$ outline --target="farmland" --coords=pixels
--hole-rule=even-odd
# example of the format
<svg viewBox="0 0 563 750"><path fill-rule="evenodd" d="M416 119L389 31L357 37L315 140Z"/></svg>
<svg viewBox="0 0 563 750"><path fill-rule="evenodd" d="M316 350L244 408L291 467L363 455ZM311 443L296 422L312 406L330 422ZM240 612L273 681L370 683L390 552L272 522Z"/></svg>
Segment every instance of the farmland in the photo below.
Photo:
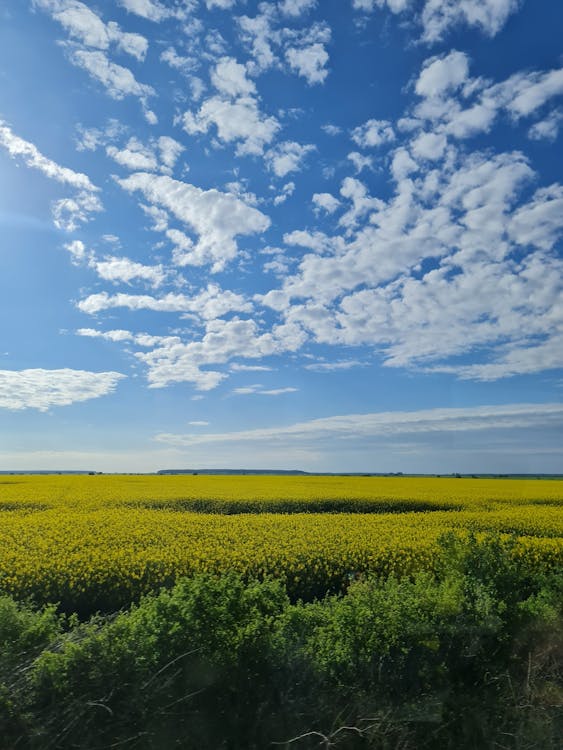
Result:
<svg viewBox="0 0 563 750"><path fill-rule="evenodd" d="M0 482L0 750L128 747L145 750L179 747L189 750L262 750L267 747L395 750L497 748L557 750L563 709L563 576L563 481L440 478L220 476L6 476Z"/></svg>
<svg viewBox="0 0 563 750"><path fill-rule="evenodd" d="M555 568L563 562L563 481L456 479L452 478L148 476L61 476L6 476L0 485L0 588L4 592L20 598L31 596L38 602L60 601L66 610L114 611L142 595L185 575L234 571L246 577L271 575L284 581L292 596L310 598L343 589L352 574L366 573L403 575L431 569L436 540L447 531L497 532L518 535L517 551L535 567Z"/></svg>

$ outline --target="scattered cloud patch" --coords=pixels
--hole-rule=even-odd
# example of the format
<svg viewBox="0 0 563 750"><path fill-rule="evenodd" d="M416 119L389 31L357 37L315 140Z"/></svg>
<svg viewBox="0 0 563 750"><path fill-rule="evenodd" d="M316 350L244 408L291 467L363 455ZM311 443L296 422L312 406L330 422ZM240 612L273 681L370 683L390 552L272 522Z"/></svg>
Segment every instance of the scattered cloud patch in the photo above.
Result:
<svg viewBox="0 0 563 750"><path fill-rule="evenodd" d="M69 369L27 369L23 370L0 370L0 408L17 411L27 409L35 409L44 412L54 407L70 405L74 403L101 397L112 393L124 375L116 372L93 372Z"/></svg>
<svg viewBox="0 0 563 750"><path fill-rule="evenodd" d="M198 241L193 243L187 238L186 246L183 250L182 265L200 265L211 264L211 271L221 271L237 254L237 246L235 238L239 235L245 235L263 232L271 225L268 217L253 207L249 206L233 195L213 189L205 191L193 185L173 179L167 176L156 176L149 173L141 172L117 181L123 189L132 193L138 191L155 207L162 207L185 224L199 237Z"/></svg>
<svg viewBox="0 0 563 750"><path fill-rule="evenodd" d="M274 148L265 153L265 157L267 165L274 173L278 177L284 177L291 172L299 171L302 169L302 165L308 154L315 151L315 146L311 144L302 144L291 141L286 141L279 144Z"/></svg>

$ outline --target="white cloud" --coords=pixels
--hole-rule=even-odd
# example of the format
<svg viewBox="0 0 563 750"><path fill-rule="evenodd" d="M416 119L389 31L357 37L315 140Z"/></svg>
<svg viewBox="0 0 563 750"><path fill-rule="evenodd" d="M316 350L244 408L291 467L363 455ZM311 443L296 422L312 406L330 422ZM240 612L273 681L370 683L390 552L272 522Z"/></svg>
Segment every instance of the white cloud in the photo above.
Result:
<svg viewBox="0 0 563 750"><path fill-rule="evenodd" d="M119 2L127 11L157 23L172 17L180 19L186 18L189 11L194 4L189 0L184 0L184 2L179 4L175 4L169 0L165 4L157 0L119 0Z"/></svg>
<svg viewBox="0 0 563 750"><path fill-rule="evenodd" d="M536 426L558 426L563 415L563 404L549 403L545 404L521 404L459 408L441 408L417 411L401 411L343 415L311 420L287 426L282 425L266 428L222 433L192 434L160 434L154 437L159 442L177 446L184 446L228 442L251 442L272 441L278 443L333 439L341 440L378 438L387 439L395 435L414 434L480 432L485 430L524 429Z"/></svg>
<svg viewBox="0 0 563 750"><path fill-rule="evenodd" d="M212 364L223 364L233 359L261 359L265 357L289 351L296 351L302 346L306 337L300 326L288 324L274 326L270 332L261 333L255 320L234 318L230 320L215 319L208 321L205 334L201 340L159 346L150 352L137 354L138 359L148 366L149 387L162 388L173 382L192 382L198 390L210 390L216 387L228 376L224 373L213 370L203 369Z"/></svg>
<svg viewBox="0 0 563 750"><path fill-rule="evenodd" d="M100 331L96 329L86 328L81 328L76 331L76 334L80 336L92 338L100 338L114 342L122 342L134 340L135 336L129 330L117 329L106 331Z"/></svg>
<svg viewBox="0 0 563 750"><path fill-rule="evenodd" d="M351 161L354 166L357 175L365 169L373 169L373 159L370 157L362 154L358 152L350 152L347 156L348 160Z"/></svg>
<svg viewBox="0 0 563 750"><path fill-rule="evenodd" d="M290 47L286 49L285 54L286 59L291 68L296 71L298 75L305 78L309 85L320 84L324 82L329 72L325 67L329 59L329 56L323 44L317 42L301 48Z"/></svg>
<svg viewBox="0 0 563 750"><path fill-rule="evenodd" d="M233 195L212 189L205 191L191 184L178 181L166 176L157 176L147 173L137 173L125 179L117 181L128 192L140 191L153 206L163 207L186 225L199 236L199 240L184 258L184 264L191 263L195 265L212 264L212 271L222 270L228 261L232 260L237 254L236 236L263 232L270 226L270 219L253 207L247 205Z"/></svg>
<svg viewBox="0 0 563 750"><path fill-rule="evenodd" d="M507 231L513 240L520 245L533 245L543 250L551 250L557 241L563 234L563 185L555 184L548 187L539 189L528 203L523 205L512 215Z"/></svg>
<svg viewBox="0 0 563 750"><path fill-rule="evenodd" d="M237 0L205 0L206 5L208 9L217 8L224 9L228 9L234 6Z"/></svg>
<svg viewBox="0 0 563 750"><path fill-rule="evenodd" d="M369 148L376 147L391 142L396 138L390 122L385 120L370 119L362 125L355 128L352 132L352 138L361 148Z"/></svg>
<svg viewBox="0 0 563 750"><path fill-rule="evenodd" d="M0 146L4 147L12 158L21 157L25 164L29 167L39 170L48 177L61 183L69 185L77 189L93 192L98 190L86 175L61 166L43 155L35 145L17 136L10 128L5 121L0 120Z"/></svg>
<svg viewBox="0 0 563 750"><path fill-rule="evenodd" d="M135 96L144 101L155 93L153 87L137 82L131 70L110 61L105 53L101 51L93 51L81 49L70 50L71 62L84 70L94 79L101 83L105 88L110 97L120 100L129 95Z"/></svg>
<svg viewBox="0 0 563 750"><path fill-rule="evenodd" d="M310 144L302 144L291 141L285 141L266 152L265 159L269 169L271 169L277 177L283 177L291 172L302 170L302 164L307 155L317 148Z"/></svg>
<svg viewBox="0 0 563 750"><path fill-rule="evenodd" d="M87 259L88 255L85 246L83 242L79 240L75 240L68 243L64 244L64 248L70 253L73 264L77 265L83 262Z"/></svg>
<svg viewBox="0 0 563 750"><path fill-rule="evenodd" d="M279 7L282 14L292 17L297 17L307 12L316 6L318 0L281 0Z"/></svg>
<svg viewBox="0 0 563 750"><path fill-rule="evenodd" d="M446 93L457 90L469 77L469 63L468 56L464 53L455 50L442 57L433 57L426 60L415 84L416 93L423 97L435 97L442 96Z"/></svg>
<svg viewBox="0 0 563 750"><path fill-rule="evenodd" d="M542 140L555 141L558 136L560 127L563 122L563 110L554 110L544 119L534 124L529 130L528 135L531 140Z"/></svg>
<svg viewBox="0 0 563 750"><path fill-rule="evenodd" d="M268 371L272 371L272 367L261 365L246 365L237 363L233 363L229 369L234 372L253 372L257 371L261 372Z"/></svg>
<svg viewBox="0 0 563 750"><path fill-rule="evenodd" d="M411 146L413 155L417 158L433 161L441 158L445 151L447 144L447 139L444 134L428 132L422 132L413 141Z"/></svg>
<svg viewBox="0 0 563 750"><path fill-rule="evenodd" d="M459 26L467 26L476 27L488 36L495 36L505 24L509 16L517 10L521 4L521 0L424 0L421 12L415 16L423 28L422 39L429 43L440 41L448 31ZM377 8L381 9L386 8L393 13L397 14L412 10L413 0L351 0L354 9L368 13L372 12Z"/></svg>
<svg viewBox="0 0 563 750"><path fill-rule="evenodd" d="M299 390L294 387L284 387L271 389L267 389L259 384L254 384L254 385L238 387L231 392L236 395L252 395L256 394L258 395L277 396L296 392Z"/></svg>
<svg viewBox="0 0 563 750"><path fill-rule="evenodd" d="M256 93L256 87L253 81L247 78L247 72L245 66L238 63L234 58L228 57L222 57L217 63L211 74L211 80L216 89L223 94L233 98L241 96L248 96Z"/></svg>
<svg viewBox="0 0 563 750"><path fill-rule="evenodd" d="M330 193L315 193L312 197L312 201L316 211L322 210L329 214L334 213L340 206L340 201Z"/></svg>
<svg viewBox="0 0 563 750"><path fill-rule="evenodd" d="M201 427L208 426L210 422L203 420L192 420L187 423L191 426Z"/></svg>
<svg viewBox="0 0 563 750"><path fill-rule="evenodd" d="M165 168L172 170L181 154L185 150L183 145L171 137L167 136L161 136L158 140L158 149L160 154L160 158Z"/></svg>
<svg viewBox="0 0 563 750"><path fill-rule="evenodd" d="M34 144L16 135L4 121L0 119L0 146L4 147L10 156L15 159L19 157L28 167L36 169L49 178L72 187L78 191L74 197L55 200L52 205L53 220L56 226L67 231L74 231L80 224L90 220L91 214L102 210L102 204L97 195L99 190L86 175L62 166L43 155Z"/></svg>
<svg viewBox="0 0 563 750"><path fill-rule="evenodd" d="M159 298L148 295L137 295L121 293L110 295L106 292L91 295L78 303L77 307L83 312L90 314L95 314L103 310L122 307L132 310L138 310L147 309L156 312L175 312L188 313L198 316L206 320L217 318L234 311L241 312L252 312L252 304L243 296L228 290L223 290L217 285L209 284L206 289L194 296L175 293L169 293ZM153 270L149 267L143 267L136 271L138 277L142 278L141 273L146 270ZM124 272L129 269L118 268L115 273ZM111 264L109 264L108 276L111 272Z"/></svg>
<svg viewBox="0 0 563 750"><path fill-rule="evenodd" d="M279 43L279 32L273 30L272 26L276 13L276 5L263 3L260 7L260 13L253 18L246 16L237 17L237 22L241 32L241 41L249 46L253 59L253 66L256 73L262 72L272 67L279 65L279 60L273 48Z"/></svg>
<svg viewBox="0 0 563 750"><path fill-rule="evenodd" d="M563 95L563 67L545 72L535 71L515 74L503 82L492 87L489 92L491 96L498 98L514 118L527 117L539 109L552 98Z"/></svg>
<svg viewBox="0 0 563 750"><path fill-rule="evenodd" d="M274 205L280 205L284 203L294 192L295 188L295 183L290 181L283 186L280 194L275 197L273 201Z"/></svg>
<svg viewBox="0 0 563 750"><path fill-rule="evenodd" d="M322 130L329 136L338 136L342 131L342 127L329 123L321 126Z"/></svg>
<svg viewBox="0 0 563 750"><path fill-rule="evenodd" d="M169 47L161 53L160 59L171 67L187 75L188 74L199 67L199 63L197 59L193 57L179 55L174 47Z"/></svg>
<svg viewBox="0 0 563 750"><path fill-rule="evenodd" d="M33 408L43 412L53 407L67 405L107 395L114 391L119 381L126 376L116 372L93 372L69 369L27 369L25 370L0 370L0 408L11 410L20 410Z"/></svg>
<svg viewBox="0 0 563 750"><path fill-rule="evenodd" d="M352 5L354 9L370 13L376 8L384 8L386 5L392 13L399 13L407 9L411 3L411 0L352 0Z"/></svg>
<svg viewBox="0 0 563 750"><path fill-rule="evenodd" d="M242 96L235 100L231 101L220 96L214 96L204 101L198 112L193 113L189 111L183 114L183 128L189 134L206 133L214 124L219 140L228 143L236 142L236 151L238 155L261 155L266 145L270 143L280 128L280 124L275 117L262 114L259 109L257 100L251 96Z"/></svg>
<svg viewBox="0 0 563 750"><path fill-rule="evenodd" d="M171 174L177 160L184 150L183 144L168 136L162 136L157 139L150 139L149 144L144 144L137 138L132 136L123 148L119 148L113 144L106 147L106 154L119 164L133 171L160 171L166 174Z"/></svg>
<svg viewBox="0 0 563 750"><path fill-rule="evenodd" d="M125 257L112 257L110 256L101 261L93 259L89 265L98 275L102 279L116 283L129 283L134 280L139 280L144 281L155 287L161 286L167 278L167 274L162 265L150 266L139 263Z"/></svg>
<svg viewBox="0 0 563 750"><path fill-rule="evenodd" d="M466 26L476 27L488 36L493 37L500 31L505 24L509 16L519 8L522 0L463 0L463 2L451 2L451 0L426 0L421 16L421 20L423 27L423 40L430 42L436 42L442 39L447 31L457 26Z"/></svg>
<svg viewBox="0 0 563 750"><path fill-rule="evenodd" d="M156 170L158 166L158 162L154 151L144 145L136 138L132 136L129 140L125 148L119 149L115 146L111 145L106 148L107 154L119 164L131 170Z"/></svg>
<svg viewBox="0 0 563 750"><path fill-rule="evenodd" d="M304 369L321 372L332 371L339 371L353 369L353 368L366 365L362 362L357 360L334 360L336 361L324 362L318 362L305 365Z"/></svg>
<svg viewBox="0 0 563 750"><path fill-rule="evenodd" d="M85 223L90 220L92 213L102 211L103 207L97 195L91 192L81 191L72 198L67 198L54 201L51 207L54 224L58 228L68 232L72 232L79 228L80 224Z"/></svg>
<svg viewBox="0 0 563 750"><path fill-rule="evenodd" d="M122 51L134 57L140 61L144 60L148 47L148 43L145 37L136 33L123 32L117 23L113 22L106 23L86 5L78 0L33 0L34 6L45 10L67 30L71 38L80 42L86 46L102 50L108 50L112 44Z"/></svg>

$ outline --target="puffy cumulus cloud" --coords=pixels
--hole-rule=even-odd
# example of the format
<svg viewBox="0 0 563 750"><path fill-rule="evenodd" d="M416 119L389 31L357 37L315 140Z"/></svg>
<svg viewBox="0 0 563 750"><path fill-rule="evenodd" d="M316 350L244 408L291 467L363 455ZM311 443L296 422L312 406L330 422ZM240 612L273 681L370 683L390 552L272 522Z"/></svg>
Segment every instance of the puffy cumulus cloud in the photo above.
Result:
<svg viewBox="0 0 563 750"><path fill-rule="evenodd" d="M283 204L295 191L295 183L290 181L283 186L281 192L274 198L273 203L275 206Z"/></svg>
<svg viewBox="0 0 563 750"><path fill-rule="evenodd" d="M127 330L121 329L117 329L106 331L100 331L96 329L88 328L81 328L76 331L76 334L83 337L94 338L101 338L113 342L121 342L132 341L135 337L133 333Z"/></svg>
<svg viewBox="0 0 563 750"><path fill-rule="evenodd" d="M299 326L287 324L273 326L271 331L264 333L260 332L255 320L234 318L230 320L216 319L208 322L205 334L201 340L158 346L150 352L136 354L138 358L148 367L148 379L150 387L161 388L173 382L192 382L198 390L210 390L218 386L229 375L215 370L204 369L211 365L223 364L234 359L261 359L265 357L289 351L297 351L303 344L307 336Z"/></svg>
<svg viewBox="0 0 563 750"><path fill-rule="evenodd" d="M92 259L89 264L92 269L97 273L100 278L115 283L128 283L138 280L143 281L154 287L158 287L162 285L168 276L162 265L150 266L142 264L125 257L117 257L109 256L102 260Z"/></svg>
<svg viewBox="0 0 563 750"><path fill-rule="evenodd" d="M442 96L446 93L459 88L469 77L469 59L465 53L454 50L447 55L440 57L433 57L426 60L415 84L416 93L423 97L433 97Z"/></svg>
<svg viewBox="0 0 563 750"><path fill-rule="evenodd" d="M442 133L422 132L413 141L411 145L412 154L418 159L421 159L433 161L441 158L443 155L447 146L447 137Z"/></svg>
<svg viewBox="0 0 563 750"><path fill-rule="evenodd" d="M422 6L416 14L417 21L422 27L422 40L428 43L434 43L442 40L447 32L459 26L466 26L475 27L488 36L495 36L505 24L509 16L517 10L521 4L521 0L461 0L457 2L453 0L424 0L418 4L411 0L352 0L352 7L360 12L370 13L377 9L387 9L394 14L416 11Z"/></svg>
<svg viewBox="0 0 563 750"><path fill-rule="evenodd" d="M232 7L236 4L237 0L205 0L206 7L209 9L215 8L224 9L228 9Z"/></svg>
<svg viewBox="0 0 563 750"><path fill-rule="evenodd" d="M141 172L117 181L128 192L140 191L154 208L164 208L185 224L200 237L192 246L190 238L185 237L186 248L183 253L183 264L203 265L207 263L212 264L212 271L219 271L237 255L237 245L235 239L238 235L246 235L264 232L270 225L270 219L255 208L249 206L232 194L223 193L214 189L205 191L193 185L166 177ZM160 229L167 229L166 218Z"/></svg>
<svg viewBox="0 0 563 750"><path fill-rule="evenodd" d="M112 159L122 166L134 171L143 170L156 170L158 166L158 162L154 151L143 144L136 138L132 136L124 148L120 149L113 145L108 146L105 151Z"/></svg>
<svg viewBox="0 0 563 750"><path fill-rule="evenodd" d="M544 250L551 250L563 234L563 185L555 184L548 187L537 190L531 200L519 208L512 214L508 227L508 233L512 240L520 245L531 245Z"/></svg>
<svg viewBox="0 0 563 750"><path fill-rule="evenodd" d="M44 412L53 407L64 406L108 395L114 391L119 381L126 376L116 372L93 372L69 369L26 369L24 370L0 370L0 408L11 410L21 410L32 408Z"/></svg>
<svg viewBox="0 0 563 750"><path fill-rule="evenodd" d="M563 67L545 72L536 71L520 72L510 77L505 81L490 88L488 92L491 97L498 99L501 103L515 119L529 116L551 99L563 95Z"/></svg>
<svg viewBox="0 0 563 750"><path fill-rule="evenodd" d="M190 10L192 10L194 5L193 0L185 0L175 3L169 0L165 4L159 0L118 0L120 5L129 12L149 20L156 22L160 22L169 18L177 18L181 20L186 18Z"/></svg>
<svg viewBox="0 0 563 750"><path fill-rule="evenodd" d="M352 132L352 138L361 148L370 148L379 146L391 142L396 138L391 123L385 120L370 119L362 125L355 128Z"/></svg>
<svg viewBox="0 0 563 750"><path fill-rule="evenodd" d="M33 5L46 11L65 28L71 38L87 46L107 51L113 44L120 50L134 57L140 61L144 60L148 47L148 43L145 37L137 33L123 32L117 23L113 22L106 23L90 8L78 0L33 0Z"/></svg>
<svg viewBox="0 0 563 750"><path fill-rule="evenodd" d="M73 65L84 70L104 87L110 97L119 100L127 96L135 96L139 98L143 107L145 119L151 124L156 124L157 120L156 114L147 107L147 98L155 93L151 86L138 82L131 70L110 60L107 53L112 46L135 57L139 61L143 61L148 47L147 41L142 35L123 32L115 22L104 23L101 18L86 5L78 0L33 0L35 6L47 11L68 31L70 40L64 43L69 59Z"/></svg>
<svg viewBox="0 0 563 750"><path fill-rule="evenodd" d="M275 117L265 115L260 111L257 100L251 96L242 96L234 100L230 100L219 96L213 96L203 102L199 110L195 114L189 111L184 114L182 120L184 130L189 134L207 133L212 126L216 127L218 139L226 143L236 143L236 151L238 155L261 155L264 151L265 146L271 142L281 126Z"/></svg>
<svg viewBox="0 0 563 750"><path fill-rule="evenodd" d="M312 250L301 257L297 271L283 279L281 286L255 299L279 313L285 321L303 327L316 342L331 345L371 345L378 348L387 366L448 369L460 377L489 378L507 376L517 371L538 371L560 361L560 332L563 318L563 262L551 254L563 232L562 193L560 184L538 189L530 199L522 201L524 190L536 177L525 156L518 152L493 155L479 152L466 155L450 147L443 153L444 141L415 133L407 147L396 149L392 165L396 185L394 195L385 201L370 195L365 185L354 178L345 178L340 193L349 206L338 222L345 231L344 237L297 231L284 236L285 244L297 243ZM449 359L468 352L482 365L463 368L450 365ZM433 165L419 170L419 163L430 161Z"/></svg>
<svg viewBox="0 0 563 750"><path fill-rule="evenodd" d="M251 303L243 296L228 290L222 290L218 285L210 284L196 296L188 296L184 294L170 293L158 298L148 295L137 295L121 293L110 295L106 292L91 295L78 303L77 307L83 312L90 314L95 314L103 310L122 307L132 310L140 310L145 309L157 312L173 312L188 313L209 320L223 316L231 312L251 312L253 308Z"/></svg>
<svg viewBox="0 0 563 750"><path fill-rule="evenodd" d="M235 98L239 96L247 96L256 93L256 87L253 81L247 78L247 74L246 67L238 62L233 58L228 57L224 57L217 62L211 73L211 81L215 88L223 94Z"/></svg>
<svg viewBox="0 0 563 750"><path fill-rule="evenodd" d="M120 100L127 96L134 96L140 98L142 102L155 93L153 87L138 82L131 70L115 63L111 62L105 53L97 50L74 49L69 52L70 61L78 67L84 69L93 79L98 81L106 90L109 96L114 99Z"/></svg>
<svg viewBox="0 0 563 750"><path fill-rule="evenodd" d="M279 31L273 28L276 17L276 8L274 4L261 3L260 11L255 17L243 16L236 18L240 31L241 41L248 47L253 58L252 65L256 73L262 72L274 66L279 66L279 58L275 50L281 40Z"/></svg>
<svg viewBox="0 0 563 750"><path fill-rule="evenodd" d="M410 116L401 118L398 124L399 129L406 133L414 133L429 126L436 145L436 135L457 139L466 139L489 132L500 113L506 113L514 124L522 118L536 116L548 101L563 94L563 69L547 71L530 71L518 73L503 81L493 83L481 78L472 78L469 73L469 59L465 53L454 50L445 55L431 58L424 63L415 85L415 91L422 99L413 109ZM555 113L552 118L531 127L528 134L533 138L557 136L558 118Z"/></svg>
<svg viewBox="0 0 563 750"><path fill-rule="evenodd" d="M384 8L386 7L394 13L399 13L407 9L411 4L411 0L352 0L352 6L354 9L369 13L373 11L377 8Z"/></svg>
<svg viewBox="0 0 563 750"><path fill-rule="evenodd" d="M176 434L162 433L154 437L157 441L177 446L230 442L253 442L298 443L304 441L335 438L341 440L379 438L386 440L395 435L413 434L479 432L487 430L524 429L539 426L557 426L563 414L563 405L555 403L542 404L513 404L498 406L485 406L458 408L442 408L414 411L397 411L339 415L285 425L222 433L192 434Z"/></svg>
<svg viewBox="0 0 563 750"><path fill-rule="evenodd" d="M351 152L347 155L347 159L352 162L354 166L356 174L361 173L365 169L373 169L373 161L372 157L364 155L358 152Z"/></svg>
<svg viewBox="0 0 563 750"><path fill-rule="evenodd" d="M330 27L325 23L315 23L303 28L287 27L283 25L287 17L296 18L314 5L313 0L283 0L282 4L274 3L259 3L259 13L254 17L242 16L237 18L242 43L247 47L252 59L247 65L247 69L254 75L271 68L287 69L306 79L310 85L323 83L329 73L326 67L329 57L326 47L332 37Z"/></svg>
<svg viewBox="0 0 563 750"><path fill-rule="evenodd" d="M6 149L9 155L16 160L20 160L27 166L41 172L47 177L57 182L75 188L77 192L74 197L55 200L52 205L52 211L54 223L58 228L68 231L74 231L81 223L85 223L91 218L91 214L101 211L103 207L97 194L99 190L90 180L88 176L63 166L44 156L34 144L25 140L14 133L4 120L0 120L0 146Z"/></svg>
<svg viewBox="0 0 563 750"><path fill-rule="evenodd" d="M322 84L328 75L329 70L325 67L329 60L329 56L323 44L317 42L301 48L291 47L287 48L285 52L285 57L291 69L295 70L299 76L304 77L309 85Z"/></svg>
<svg viewBox="0 0 563 750"><path fill-rule="evenodd" d="M316 150L316 146L309 144L302 144L291 141L285 141L266 152L265 159L269 169L278 177L283 177L291 172L302 170L302 164L308 154Z"/></svg>
<svg viewBox="0 0 563 750"><path fill-rule="evenodd" d="M563 110L553 110L547 117L531 126L528 132L529 138L533 140L542 140L555 141L558 136L560 127L563 122Z"/></svg>
<svg viewBox="0 0 563 750"><path fill-rule="evenodd" d="M461 2L451 2L451 0L426 0L422 11L421 18L423 29L423 40L431 43L441 40L448 31L457 26L465 26L476 27L488 36L493 37L500 31L505 24L509 16L519 8L522 0L465 0Z"/></svg>
<svg viewBox="0 0 563 750"><path fill-rule="evenodd" d="M315 193L312 197L312 201L315 211L317 212L321 210L329 214L334 213L340 206L340 202L336 197L329 193Z"/></svg>
<svg viewBox="0 0 563 750"><path fill-rule="evenodd" d="M103 210L103 206L97 195L91 192L81 191L72 198L66 198L54 201L51 206L53 221L56 227L67 232L72 232L79 228L81 224L88 222L92 218L90 214L99 212Z"/></svg>
<svg viewBox="0 0 563 750"><path fill-rule="evenodd" d="M80 240L75 240L70 242L63 245L63 246L70 254L72 263L75 265L78 265L87 260L90 254L87 252L85 244Z"/></svg>
<svg viewBox="0 0 563 750"><path fill-rule="evenodd" d="M150 140L148 144L141 142L137 137L131 137L123 147L119 148L112 144L106 147L106 154L120 165L132 171L160 171L166 174L171 174L179 157L184 150L184 146L170 136L162 136Z"/></svg>
<svg viewBox="0 0 563 750"><path fill-rule="evenodd" d="M282 14L291 17L297 17L302 15L314 8L317 4L317 0L282 0L279 4L279 8Z"/></svg>
<svg viewBox="0 0 563 750"><path fill-rule="evenodd" d="M183 145L170 136L160 136L157 142L158 150L163 167L160 168L165 169L172 170L174 167L178 159L185 149Z"/></svg>

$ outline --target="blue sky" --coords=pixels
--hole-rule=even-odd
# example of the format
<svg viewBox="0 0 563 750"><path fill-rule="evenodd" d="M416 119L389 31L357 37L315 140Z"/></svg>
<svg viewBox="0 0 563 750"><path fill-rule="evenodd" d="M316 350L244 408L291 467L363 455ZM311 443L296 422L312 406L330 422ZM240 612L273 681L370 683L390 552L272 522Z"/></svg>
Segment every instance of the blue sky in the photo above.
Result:
<svg viewBox="0 0 563 750"><path fill-rule="evenodd" d="M302 468L314 471L563 472L563 156L563 5L555 0L282 0L258 3L251 0L0 0L0 469L81 469L139 471L184 467Z"/></svg>

